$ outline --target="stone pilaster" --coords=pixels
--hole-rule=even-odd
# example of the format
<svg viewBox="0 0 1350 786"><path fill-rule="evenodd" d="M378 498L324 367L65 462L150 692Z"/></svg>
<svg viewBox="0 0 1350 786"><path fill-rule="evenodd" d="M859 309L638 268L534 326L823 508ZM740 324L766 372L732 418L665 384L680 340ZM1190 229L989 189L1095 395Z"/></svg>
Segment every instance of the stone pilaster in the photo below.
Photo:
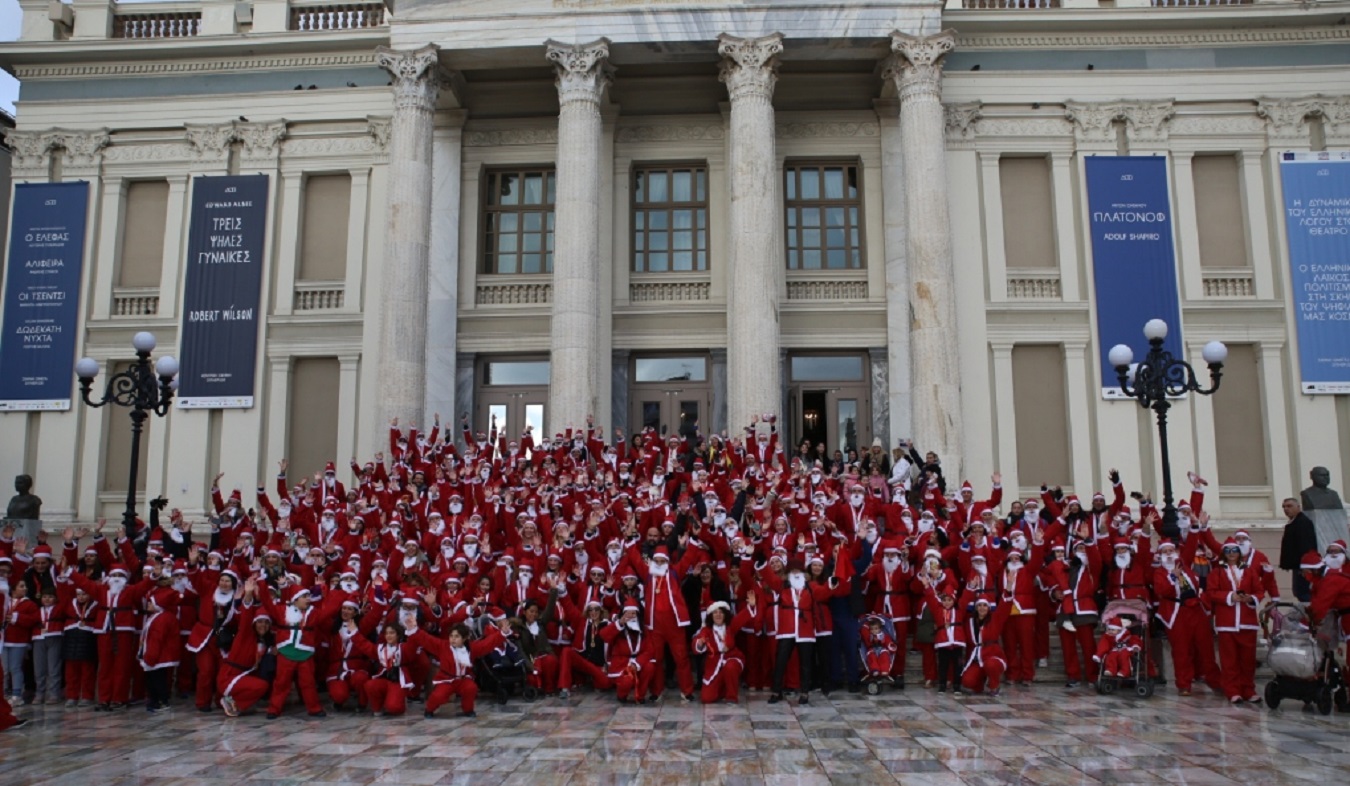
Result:
<svg viewBox="0 0 1350 786"><path fill-rule="evenodd" d="M749 40L724 34L719 37L719 54L723 56L720 79L726 84L731 103L728 160L730 195L730 256L727 299L728 329L727 366L728 426L733 433L750 423L752 414L781 413L782 377L779 362L779 303L783 277L780 181L775 148L775 124L772 100L778 66L777 56L783 49L782 34L775 34Z"/></svg>
<svg viewBox="0 0 1350 786"><path fill-rule="evenodd" d="M586 418L599 412L599 375L604 367L599 356L598 292L600 275L600 162L603 128L600 106L604 91L611 81L612 69L608 63L609 41L603 38L587 44L570 45L552 41L546 42L546 57L555 64L560 107L556 159L557 182L553 266L550 385L547 419L554 431L585 424Z"/></svg>
<svg viewBox="0 0 1350 786"><path fill-rule="evenodd" d="M1315 99L1263 99L1258 100L1257 115L1267 120L1267 134L1270 147L1275 150L1286 149L1307 150L1310 146L1310 134L1307 118L1318 112L1319 106Z"/></svg>
<svg viewBox="0 0 1350 786"><path fill-rule="evenodd" d="M389 133L388 192L380 309L380 339L376 372L379 378L382 421L397 417L404 424L424 423L427 296L431 223L434 108L443 80L438 63L438 47L430 45L414 50L377 49L376 62L393 75L395 105Z"/></svg>
<svg viewBox="0 0 1350 786"><path fill-rule="evenodd" d="M962 471L960 452L963 444L958 358L952 341L955 319L953 259L945 161L945 119L941 96L941 58L954 48L955 35L951 30L920 38L896 31L891 37L894 56L884 74L895 81L899 102L907 230L907 260L910 276L909 285L913 436L919 450L937 451L948 473L957 478Z"/></svg>

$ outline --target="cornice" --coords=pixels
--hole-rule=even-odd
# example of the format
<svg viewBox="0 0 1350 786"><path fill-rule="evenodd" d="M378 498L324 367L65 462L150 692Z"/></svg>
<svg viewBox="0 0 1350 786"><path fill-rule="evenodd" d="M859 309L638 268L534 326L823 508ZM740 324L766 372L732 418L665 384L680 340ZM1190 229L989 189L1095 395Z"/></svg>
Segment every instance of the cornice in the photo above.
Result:
<svg viewBox="0 0 1350 786"><path fill-rule="evenodd" d="M323 68L372 65L371 56L367 53L320 55L295 55L264 57L245 57L205 60L166 60L114 63L106 62L51 65L17 65L14 70L19 80L33 80L49 78L153 76L206 73L271 71L310 68Z"/></svg>
<svg viewBox="0 0 1350 786"><path fill-rule="evenodd" d="M1110 49L1129 48L1205 46L1237 46L1253 44L1321 43L1350 41L1350 26L1331 27L1210 30L1170 30L1126 32L1027 33L1023 34L995 33L957 35L956 46L959 51L1015 49Z"/></svg>

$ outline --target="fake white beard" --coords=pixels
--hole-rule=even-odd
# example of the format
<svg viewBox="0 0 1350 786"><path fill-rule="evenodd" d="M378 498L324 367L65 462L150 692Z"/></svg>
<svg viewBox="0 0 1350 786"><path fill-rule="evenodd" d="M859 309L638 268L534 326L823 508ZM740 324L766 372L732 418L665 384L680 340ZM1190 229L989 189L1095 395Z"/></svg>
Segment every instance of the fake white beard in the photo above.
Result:
<svg viewBox="0 0 1350 786"><path fill-rule="evenodd" d="M1025 551L1027 547L1027 543L1025 539L1017 539L1013 540L1011 544L1013 549L1017 551Z"/></svg>
<svg viewBox="0 0 1350 786"><path fill-rule="evenodd" d="M980 563L982 564L972 564L972 569L978 574L982 576L986 575L988 569L986 564Z"/></svg>
<svg viewBox="0 0 1350 786"><path fill-rule="evenodd" d="M287 625L294 625L302 621L304 616L304 612L294 605L287 605L284 616Z"/></svg>
<svg viewBox="0 0 1350 786"><path fill-rule="evenodd" d="M806 579L804 575L799 574L795 574L789 577L789 583L792 589L800 591L804 589L806 584Z"/></svg>
<svg viewBox="0 0 1350 786"><path fill-rule="evenodd" d="M464 547L464 553L470 560L474 559L478 554L478 546L475 544L466 544Z"/></svg>
<svg viewBox="0 0 1350 786"><path fill-rule="evenodd" d="M121 577L109 577L107 580L107 584L110 590L114 593L120 593L125 587L128 579Z"/></svg>
<svg viewBox="0 0 1350 786"><path fill-rule="evenodd" d="M288 505L283 505L278 507L277 511L280 518L288 518L292 512L292 508Z"/></svg>
<svg viewBox="0 0 1350 786"><path fill-rule="evenodd" d="M231 604L234 598L234 594L230 591L217 589L214 593L213 598L214 605L225 606Z"/></svg>
<svg viewBox="0 0 1350 786"><path fill-rule="evenodd" d="M185 577L178 577L173 580L173 586L175 590L181 593L189 590L191 586L189 580Z"/></svg>
<svg viewBox="0 0 1350 786"><path fill-rule="evenodd" d="M337 522L335 518L330 518L326 517L321 520L321 525L324 530L330 532L336 528Z"/></svg>
<svg viewBox="0 0 1350 786"><path fill-rule="evenodd" d="M449 511L453 514L457 515L461 513L463 509L462 503L450 503L448 507Z"/></svg>
<svg viewBox="0 0 1350 786"><path fill-rule="evenodd" d="M661 577L668 575L669 566L668 563L660 562L652 562L649 568L649 572L654 576Z"/></svg>
<svg viewBox="0 0 1350 786"><path fill-rule="evenodd" d="M883 558L883 565L888 572L898 569L900 565L900 558Z"/></svg>
<svg viewBox="0 0 1350 786"><path fill-rule="evenodd" d="M858 494L850 495L850 500L851 504L855 507L861 506L865 500L864 495Z"/></svg>
<svg viewBox="0 0 1350 786"><path fill-rule="evenodd" d="M713 516L714 525L720 528L724 527L726 523L727 517L725 513L718 513Z"/></svg>
<svg viewBox="0 0 1350 786"><path fill-rule="evenodd" d="M633 631L639 631L640 627L638 620L634 619L627 622L626 624L627 628Z"/></svg>
<svg viewBox="0 0 1350 786"><path fill-rule="evenodd" d="M351 593L356 593L359 589L359 583L356 581L342 581L339 586L344 592Z"/></svg>
<svg viewBox="0 0 1350 786"><path fill-rule="evenodd" d="M1117 567L1123 569L1128 568L1130 564L1130 556L1127 554L1118 554L1114 556L1114 561Z"/></svg>
<svg viewBox="0 0 1350 786"><path fill-rule="evenodd" d="M1250 555L1252 549L1252 545L1250 541L1240 542L1238 544L1240 552L1244 558Z"/></svg>
<svg viewBox="0 0 1350 786"><path fill-rule="evenodd" d="M387 579L388 574L386 569L373 569L371 572L372 579L373 578Z"/></svg>
<svg viewBox="0 0 1350 786"><path fill-rule="evenodd" d="M1171 570L1177 563L1177 556L1160 556L1160 563L1165 569Z"/></svg>
<svg viewBox="0 0 1350 786"><path fill-rule="evenodd" d="M1335 570L1335 569L1339 569L1344 565L1346 557L1344 553L1338 553L1336 554L1329 554L1325 556L1324 561L1328 568Z"/></svg>

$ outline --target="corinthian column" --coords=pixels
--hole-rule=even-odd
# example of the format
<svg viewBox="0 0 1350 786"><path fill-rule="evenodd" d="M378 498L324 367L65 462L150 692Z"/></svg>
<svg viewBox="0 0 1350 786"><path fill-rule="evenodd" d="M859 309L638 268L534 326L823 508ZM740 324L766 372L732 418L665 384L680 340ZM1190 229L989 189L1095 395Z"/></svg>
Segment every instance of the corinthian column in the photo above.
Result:
<svg viewBox="0 0 1350 786"><path fill-rule="evenodd" d="M556 161L557 182L553 266L550 386L547 420L559 429L582 425L588 415L599 413L600 335L598 320L600 160L602 137L601 98L611 79L612 69L608 63L608 40L603 38L584 45L570 45L547 41L547 58L555 63L560 107Z"/></svg>
<svg viewBox="0 0 1350 786"><path fill-rule="evenodd" d="M919 449L937 451L949 475L958 478L961 471L962 429L959 370L955 348L954 277L945 157L944 110L941 101L941 58L955 46L952 30L921 38L896 32L892 36L893 57L885 75L894 80L899 96L909 275L909 288L913 437Z"/></svg>
<svg viewBox="0 0 1350 786"><path fill-rule="evenodd" d="M774 113L772 99L778 65L777 56L783 49L782 34L775 34L749 40L724 34L719 37L719 53L724 57L719 79L727 85L731 105L728 163L730 187L730 252L727 306L728 310L727 369L728 427L734 432L749 423L753 413L778 413L781 405L782 385L779 357L779 295L783 264L779 175L776 162Z"/></svg>
<svg viewBox="0 0 1350 786"><path fill-rule="evenodd" d="M438 63L438 46L428 45L417 50L397 51L384 47L377 49L377 63L392 74L395 103L389 138L388 190L383 266L381 270L380 335L378 366L381 415L386 419L397 417L405 424L424 423L427 299L432 193L432 148L435 104L443 79Z"/></svg>

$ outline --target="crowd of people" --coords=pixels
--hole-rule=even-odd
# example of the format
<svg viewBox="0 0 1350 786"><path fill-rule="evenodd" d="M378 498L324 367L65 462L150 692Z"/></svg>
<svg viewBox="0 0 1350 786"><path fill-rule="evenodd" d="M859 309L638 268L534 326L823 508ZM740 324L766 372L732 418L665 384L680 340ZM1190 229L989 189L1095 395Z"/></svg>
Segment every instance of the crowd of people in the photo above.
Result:
<svg viewBox="0 0 1350 786"><path fill-rule="evenodd" d="M450 701L472 718L479 688L567 699L582 687L637 704L660 699L671 682L685 702L739 702L742 690L769 691L769 703L876 685L903 690L908 654L918 651L924 689L997 695L1009 682L1026 688L1048 664L1054 630L1063 654L1063 687L1073 690L1107 675L1126 678L1144 639L1129 619L1101 619L1110 600L1142 600L1172 651L1174 690L1186 697L1201 682L1234 703L1261 702L1254 685L1259 607L1280 596L1272 564L1241 530L1220 544L1207 525L1204 478L1189 472L1192 489L1173 528L1145 492L1127 492L1113 469L1108 490L1084 499L1044 485L1038 497L1005 503L999 474L982 500L970 483L945 478L939 457L903 441L889 454L877 442L862 457L828 458L807 444L785 451L773 415L749 423L740 436L604 433L592 424L556 434L474 432L464 418L459 441L437 421L425 432L391 423L388 450L352 467L351 485L339 481L334 463L310 477L290 478L285 459L271 491L260 483L253 507L213 483L209 542L195 541L193 523L159 497L132 534L70 529L29 542L0 530L0 640L5 674L0 729L17 724L9 705L41 704L115 711L140 703L152 714L189 699L199 712L284 714L293 691L313 718L332 709L400 716L414 703L430 718ZM1344 541L1301 559L1315 620L1350 605Z"/></svg>

